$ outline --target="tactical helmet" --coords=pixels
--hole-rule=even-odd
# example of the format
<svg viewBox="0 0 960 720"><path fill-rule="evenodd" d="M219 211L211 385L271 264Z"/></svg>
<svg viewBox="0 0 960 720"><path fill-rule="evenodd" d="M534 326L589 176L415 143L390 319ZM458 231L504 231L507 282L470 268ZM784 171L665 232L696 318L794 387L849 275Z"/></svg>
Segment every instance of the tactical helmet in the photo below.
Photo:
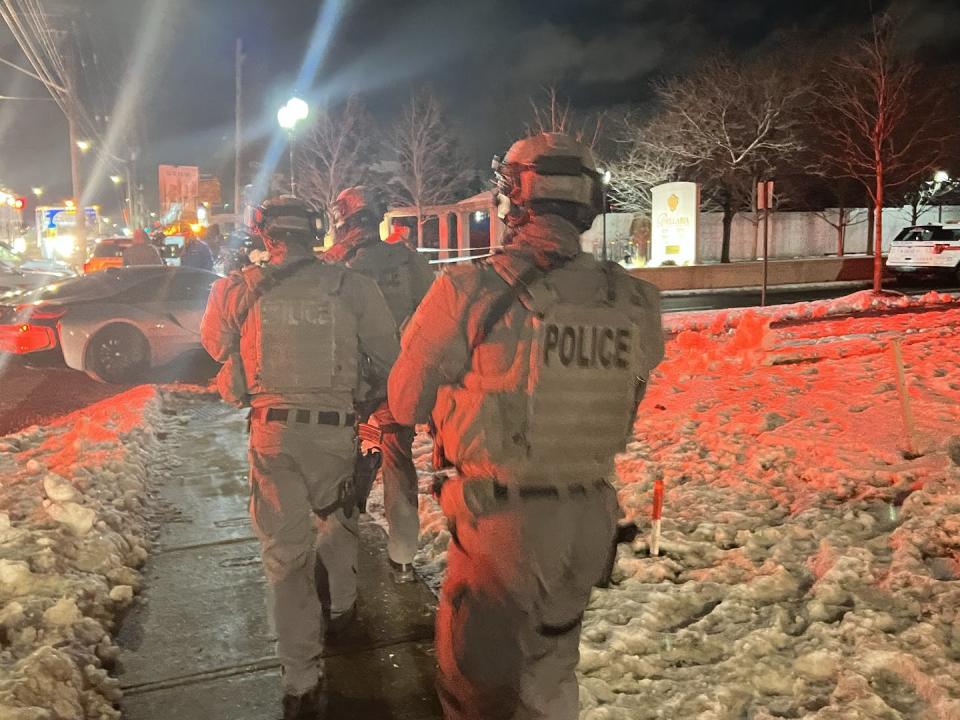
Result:
<svg viewBox="0 0 960 720"><path fill-rule="evenodd" d="M376 226L381 220L383 213L372 192L363 186L355 186L342 190L333 204L332 217L336 229L366 224Z"/></svg>
<svg viewBox="0 0 960 720"><path fill-rule="evenodd" d="M558 133L543 133L516 141L511 147L502 161L496 156L493 163L501 218L510 226L522 224L529 216L530 210L564 215L582 230L588 229L594 218L603 210L601 176L590 148L568 136Z"/></svg>
<svg viewBox="0 0 960 720"><path fill-rule="evenodd" d="M255 209L251 224L254 234L267 237L274 240L312 246L324 233L322 214L317 212L304 200L291 195L282 195L266 199Z"/></svg>

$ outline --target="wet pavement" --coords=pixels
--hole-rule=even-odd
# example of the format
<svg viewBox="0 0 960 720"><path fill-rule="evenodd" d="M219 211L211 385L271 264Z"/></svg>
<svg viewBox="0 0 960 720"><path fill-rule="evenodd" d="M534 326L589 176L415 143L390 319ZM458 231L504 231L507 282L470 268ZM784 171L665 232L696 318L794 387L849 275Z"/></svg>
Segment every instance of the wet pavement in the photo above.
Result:
<svg viewBox="0 0 960 720"><path fill-rule="evenodd" d="M124 688L123 717L129 720L265 720L280 717L279 669L265 615L263 579L257 546L246 515L247 490L244 419L242 413L203 396L173 398L165 403L169 426L164 438L163 459L155 469L162 501L162 528L145 571L145 585L140 604L125 618L118 637L123 650L116 672ZM360 593L357 622L325 650L330 697L328 719L429 720L441 718L433 689L434 659L432 642L434 597L421 583L396 586L389 577L383 530L370 520L361 524Z"/></svg>

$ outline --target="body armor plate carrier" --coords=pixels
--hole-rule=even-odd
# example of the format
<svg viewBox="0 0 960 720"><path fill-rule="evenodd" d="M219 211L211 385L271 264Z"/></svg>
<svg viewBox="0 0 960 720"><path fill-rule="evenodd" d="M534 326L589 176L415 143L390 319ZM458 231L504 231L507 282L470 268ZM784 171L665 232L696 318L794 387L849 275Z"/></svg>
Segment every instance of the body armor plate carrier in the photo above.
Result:
<svg viewBox="0 0 960 720"><path fill-rule="evenodd" d="M257 313L260 330L260 342L257 351L255 393L307 393L344 389L353 391L357 384L357 348L355 319L342 305L338 295L342 272L317 263L317 272L301 272L283 281L259 299L252 311Z"/></svg>

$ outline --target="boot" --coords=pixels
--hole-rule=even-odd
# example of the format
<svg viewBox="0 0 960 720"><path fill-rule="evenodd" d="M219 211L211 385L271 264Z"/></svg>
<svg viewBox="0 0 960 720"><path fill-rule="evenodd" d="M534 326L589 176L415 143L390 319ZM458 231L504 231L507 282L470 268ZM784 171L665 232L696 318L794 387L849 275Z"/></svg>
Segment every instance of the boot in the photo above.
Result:
<svg viewBox="0 0 960 720"><path fill-rule="evenodd" d="M326 716L326 696L322 681L302 695L285 694L282 701L283 713L283 720L323 720Z"/></svg>
<svg viewBox="0 0 960 720"><path fill-rule="evenodd" d="M404 584L416 582L416 576L414 572L412 564L406 563L398 563L389 558L388 559L391 569L391 578L395 584Z"/></svg>
<svg viewBox="0 0 960 720"><path fill-rule="evenodd" d="M346 611L330 617L325 624L325 636L329 638L335 638L342 634L353 622L357 613L357 605L355 601L354 604Z"/></svg>

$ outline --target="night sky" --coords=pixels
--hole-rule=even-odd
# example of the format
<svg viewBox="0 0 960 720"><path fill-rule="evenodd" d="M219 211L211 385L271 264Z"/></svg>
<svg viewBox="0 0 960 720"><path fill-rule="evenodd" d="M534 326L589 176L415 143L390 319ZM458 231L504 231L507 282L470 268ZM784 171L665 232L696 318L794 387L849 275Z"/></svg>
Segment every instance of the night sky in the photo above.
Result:
<svg viewBox="0 0 960 720"><path fill-rule="evenodd" d="M579 108L621 110L649 100L651 80L692 67L700 57L723 48L737 54L759 52L784 35L819 35L864 23L869 14L868 0L810 0L791 2L768 0L539 0L430 1L348 0L336 4L294 0L60 0L68 9L53 18L74 31L84 62L85 100L92 114L119 116L114 104L120 96L131 107L143 144L142 179L148 189L147 204L155 205L156 164L197 164L232 188L233 74L234 41L242 36L246 49L244 111L249 160L258 160L276 125L275 112L293 90L312 100L336 102L354 91L362 94L378 121L386 125L413 88L428 83L440 96L479 167L520 133L530 114L527 98L552 82ZM45 186L51 199L69 194L69 172L65 122L54 103L0 101L0 183L25 194L34 185ZM904 37L921 52L947 58L960 46L960 4L952 0L918 0L898 5L906 14ZM42 85L0 66L0 94L44 96ZM316 73L297 79L320 12L326 13ZM0 29L0 57L26 64L5 26ZM93 195L106 206L115 205L117 193L104 177ZM150 53L138 78L125 78L138 53ZM86 160L86 172L94 174L93 152Z"/></svg>

